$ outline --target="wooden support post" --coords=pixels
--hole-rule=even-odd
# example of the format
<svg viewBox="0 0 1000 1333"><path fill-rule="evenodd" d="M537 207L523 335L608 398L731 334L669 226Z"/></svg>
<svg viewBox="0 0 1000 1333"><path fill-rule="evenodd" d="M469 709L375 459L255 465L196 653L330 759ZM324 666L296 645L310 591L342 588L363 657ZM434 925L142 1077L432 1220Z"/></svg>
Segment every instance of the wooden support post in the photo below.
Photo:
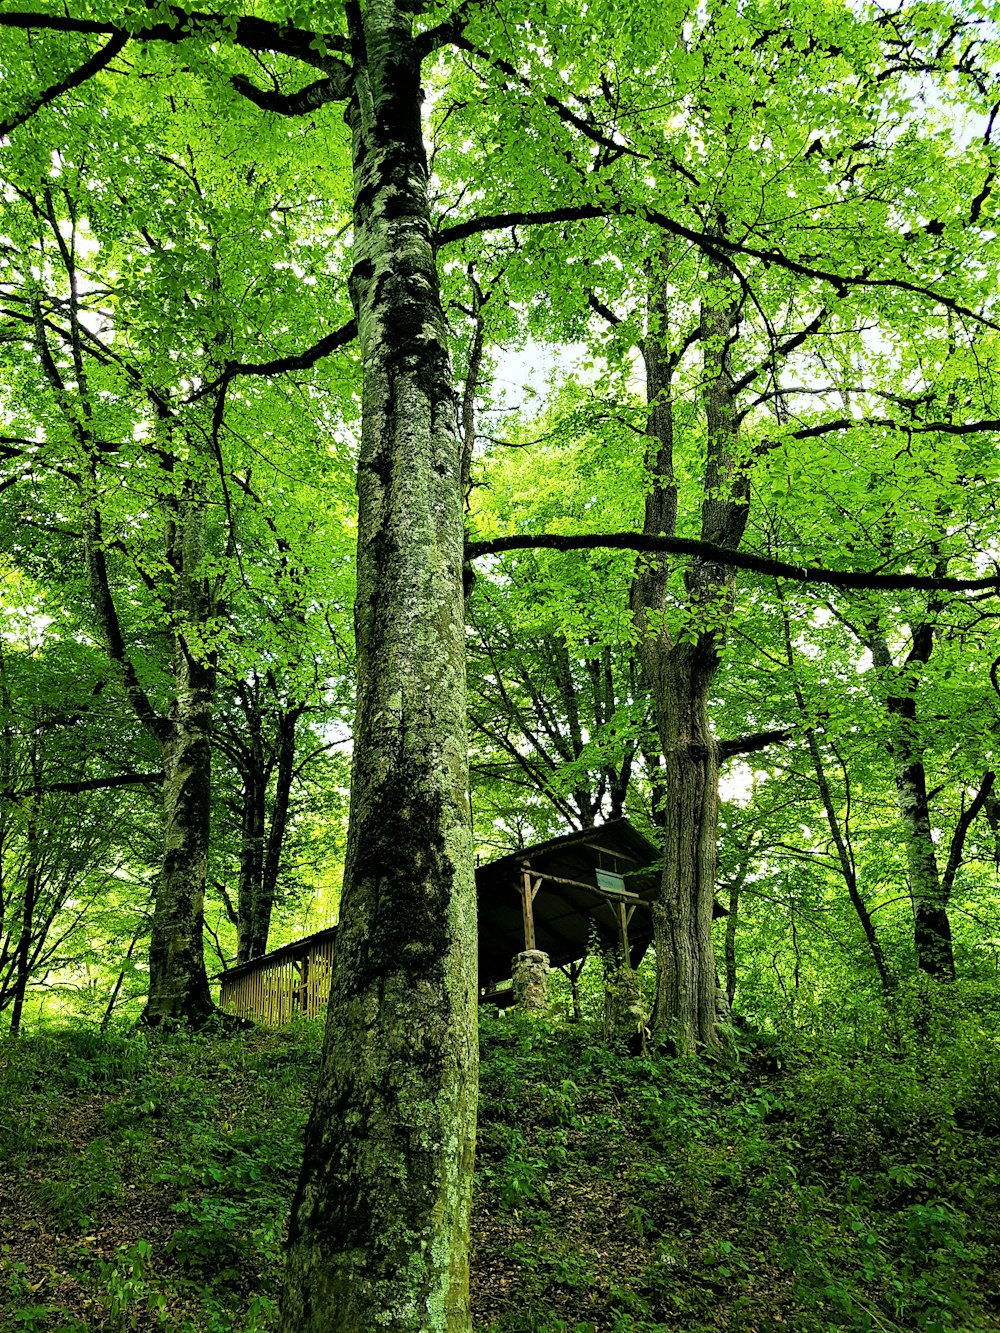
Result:
<svg viewBox="0 0 1000 1333"><path fill-rule="evenodd" d="M521 879L520 892L522 903L524 934L524 951L532 951L536 949L535 930L533 912L533 903L543 880L539 877L533 883L531 869L529 863L523 863Z"/></svg>
<svg viewBox="0 0 1000 1333"><path fill-rule="evenodd" d="M620 902L617 906L621 951L622 968L631 970L630 951L628 936L628 924L633 910L628 910L625 904Z"/></svg>

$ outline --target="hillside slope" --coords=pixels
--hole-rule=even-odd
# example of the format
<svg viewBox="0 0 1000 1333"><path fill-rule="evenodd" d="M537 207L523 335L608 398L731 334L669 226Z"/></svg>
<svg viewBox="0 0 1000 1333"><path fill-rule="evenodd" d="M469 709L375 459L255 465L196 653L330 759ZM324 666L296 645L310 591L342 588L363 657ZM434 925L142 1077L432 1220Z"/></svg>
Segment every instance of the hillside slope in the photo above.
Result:
<svg viewBox="0 0 1000 1333"><path fill-rule="evenodd" d="M786 1328L805 1333L838 1329L981 1333L1000 1328L1000 1106L996 1044L980 1031L901 1044L850 1041L756 1045L717 1065L627 1055L606 1047L591 1028L507 1017L485 1022L473 1281L478 1333L759 1333ZM319 1025L305 1022L284 1030L186 1038L67 1029L0 1046L0 1327L12 1330L169 1330L173 1333L255 1333L271 1328L280 1284L282 1236L320 1042Z"/></svg>

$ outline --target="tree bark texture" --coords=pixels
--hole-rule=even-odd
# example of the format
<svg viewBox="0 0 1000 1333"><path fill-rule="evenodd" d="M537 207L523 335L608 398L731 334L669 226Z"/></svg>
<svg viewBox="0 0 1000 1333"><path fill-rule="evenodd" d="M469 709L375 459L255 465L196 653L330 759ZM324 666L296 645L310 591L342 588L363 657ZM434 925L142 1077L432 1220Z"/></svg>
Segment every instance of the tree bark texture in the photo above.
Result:
<svg viewBox="0 0 1000 1333"><path fill-rule="evenodd" d="M654 941L657 958L657 993L651 1024L653 1031L669 1035L681 1053L720 1043L716 1029L718 984L712 939L719 801L718 792L719 748L709 723L708 704L734 596L735 570L700 559L694 559L685 574L689 625L684 633L671 632L666 623L668 568L665 556L638 560L631 591L632 614L637 633L637 653L653 695L656 725L664 762L662 808L664 867L661 897L653 906ZM737 326L736 310L715 292L704 302L701 321L707 449L701 511L701 539L731 548L739 545L747 520L747 477L737 453L737 426L728 351ZM646 499L644 534L675 536L679 499L673 463L673 423L671 382L679 357L667 353L667 310L652 276L648 332L643 348L649 402L647 472L650 488ZM719 285L719 272L709 275Z"/></svg>
<svg viewBox="0 0 1000 1333"><path fill-rule="evenodd" d="M151 1026L178 1021L201 1022L214 1011L208 983L203 951L204 901L209 839L211 792L211 739L214 668L196 660L180 641L174 667L175 695L170 732L164 744L164 856L155 898L149 959L150 971L149 994L142 1021Z"/></svg>
<svg viewBox="0 0 1000 1333"><path fill-rule="evenodd" d="M664 757L664 868L661 894L652 909L657 960L657 986L651 1029L671 1036L679 1051L692 1052L700 1045L716 1046L716 994L718 985L712 935L718 824L718 750L709 725L707 705L716 663L715 654L701 645L677 644L655 674L656 720Z"/></svg>
<svg viewBox="0 0 1000 1333"><path fill-rule="evenodd" d="M149 955L149 994L141 1021L150 1026L181 1021L199 1024L216 1012L210 993L204 958L204 903L208 864L211 799L211 742L216 681L215 654L205 645L205 627L215 606L201 566L206 546L206 492L196 449L192 474L178 478L178 492L167 501L167 556L173 572L170 613L174 630L171 669L174 695L166 725L158 724L164 753L164 852L160 878L156 889Z"/></svg>
<svg viewBox="0 0 1000 1333"><path fill-rule="evenodd" d="M90 455L82 495L84 552L93 606L108 656L118 670L127 697L140 722L163 747L164 852L155 898L149 957L149 995L140 1021L150 1026L182 1021L200 1024L215 1012L209 989L203 949L204 907L211 801L211 734L216 671L214 655L204 644L204 630L214 608L206 580L199 567L205 551L206 500L204 481L198 474L198 449L188 441L194 460L189 476L172 475L178 490L162 500L166 516L165 556L171 570L169 589L169 619L173 629L172 677L173 701L167 718L157 712L144 689L129 655L118 614L106 557L105 537L96 465ZM90 437L83 435L80 448L86 453Z"/></svg>
<svg viewBox="0 0 1000 1333"><path fill-rule="evenodd" d="M725 989L728 1002L731 1008L734 1000L738 982L736 951L736 940L739 918L740 897L745 876L741 873L729 887L729 901L724 944L725 972Z"/></svg>
<svg viewBox="0 0 1000 1333"><path fill-rule="evenodd" d="M359 529L356 623L358 684L349 832L339 932L319 1087L306 1138L303 1168L292 1211L281 1333L469 1333L468 1248L476 1094L476 928L467 762L461 456L457 411L431 237L420 110L420 73L406 11L393 0L375 0L361 14L350 6L355 82L347 112L355 164L355 259L351 282L363 357L363 423L358 475Z"/></svg>
<svg viewBox="0 0 1000 1333"><path fill-rule="evenodd" d="M940 980L954 980L956 976L947 898L936 856L923 752L918 733L917 707L912 685L904 692L890 692L885 700L890 721L898 807L903 830L914 917L914 945L917 964L920 970ZM907 668L928 662L933 648L934 627L929 621L913 627L913 645L905 663ZM877 637L870 642L875 666L884 676L894 668L885 638Z"/></svg>
<svg viewBox="0 0 1000 1333"><path fill-rule="evenodd" d="M238 761L242 781L240 823L240 856L237 901L237 964L242 964L266 953L288 821L296 748L296 727L304 709L297 706L280 710L275 727L275 748L266 756L259 719L248 746L241 750ZM273 780L273 792L269 803L268 795Z"/></svg>
<svg viewBox="0 0 1000 1333"><path fill-rule="evenodd" d="M35 923L34 918L39 886L39 829L38 758L36 741L33 736L31 744L31 767L35 790L32 796L26 828L26 866L21 927L16 949L16 967L9 1035L15 1037L19 1036L25 999L32 968L31 950L34 939Z"/></svg>

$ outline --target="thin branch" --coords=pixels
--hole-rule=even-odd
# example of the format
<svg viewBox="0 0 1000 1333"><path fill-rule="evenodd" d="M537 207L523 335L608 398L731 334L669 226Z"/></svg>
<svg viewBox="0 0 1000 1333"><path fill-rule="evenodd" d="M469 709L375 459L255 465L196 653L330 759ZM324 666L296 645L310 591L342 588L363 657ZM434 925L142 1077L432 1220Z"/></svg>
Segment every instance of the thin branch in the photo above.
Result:
<svg viewBox="0 0 1000 1333"><path fill-rule="evenodd" d="M57 792L74 794L90 791L158 783L163 780L164 774L161 770L156 772L127 774L110 777L51 783L37 788L16 790L12 789L0 791L0 800L18 801L26 797Z"/></svg>
<svg viewBox="0 0 1000 1333"><path fill-rule="evenodd" d="M338 329L328 334L300 353L293 353L265 362L226 362L221 376L199 387L188 399L189 403L198 401L217 390L236 376L268 376L310 368L331 352L347 344L358 336L357 320L352 319Z"/></svg>
<svg viewBox="0 0 1000 1333"><path fill-rule="evenodd" d="M970 422L935 421L931 422L898 422L889 418L858 417L854 418L840 418L813 426L801 428L791 433L793 438L801 440L815 438L829 433L854 429L859 427L868 428L874 427L907 434L939 433L959 436L1000 430L1000 419L996 418Z"/></svg>
<svg viewBox="0 0 1000 1333"><path fill-rule="evenodd" d="M969 828L986 803L994 785L996 775L991 769L984 773L979 789L969 807L962 814L958 821L951 840L948 859L942 880L942 895L946 902L950 896L956 875L962 863L964 847Z"/></svg>
<svg viewBox="0 0 1000 1333"><path fill-rule="evenodd" d="M731 269L734 255L759 260L766 267L779 267L800 277L813 279L833 288L838 297L845 297L849 290L879 288L908 292L999 332L1000 324L977 312L935 289L900 277L876 277L867 272L851 275L838 273L793 259L776 249L762 249L734 239L700 231L685 225L653 209L610 202L603 204L573 206L562 209L485 215L438 231L437 245L448 243L487 231L530 225L540 225L614 216L635 218L653 225L698 247L705 255Z"/></svg>

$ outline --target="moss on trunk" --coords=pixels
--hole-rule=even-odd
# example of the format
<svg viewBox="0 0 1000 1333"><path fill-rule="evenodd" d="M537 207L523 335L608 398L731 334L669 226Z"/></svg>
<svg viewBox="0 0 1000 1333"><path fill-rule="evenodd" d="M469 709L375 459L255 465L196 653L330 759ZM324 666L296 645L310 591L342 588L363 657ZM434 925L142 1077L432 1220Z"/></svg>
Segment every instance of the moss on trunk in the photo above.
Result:
<svg viewBox="0 0 1000 1333"><path fill-rule="evenodd" d="M407 15L386 0L351 14L356 86L348 111L355 161L355 263L351 279L364 365L356 621L358 688L348 852L322 1071L291 1221L288 1272L280 1326L284 1333L468 1333L468 1254L476 1087L476 933L466 745L461 444L431 236L420 112L420 78Z"/></svg>

